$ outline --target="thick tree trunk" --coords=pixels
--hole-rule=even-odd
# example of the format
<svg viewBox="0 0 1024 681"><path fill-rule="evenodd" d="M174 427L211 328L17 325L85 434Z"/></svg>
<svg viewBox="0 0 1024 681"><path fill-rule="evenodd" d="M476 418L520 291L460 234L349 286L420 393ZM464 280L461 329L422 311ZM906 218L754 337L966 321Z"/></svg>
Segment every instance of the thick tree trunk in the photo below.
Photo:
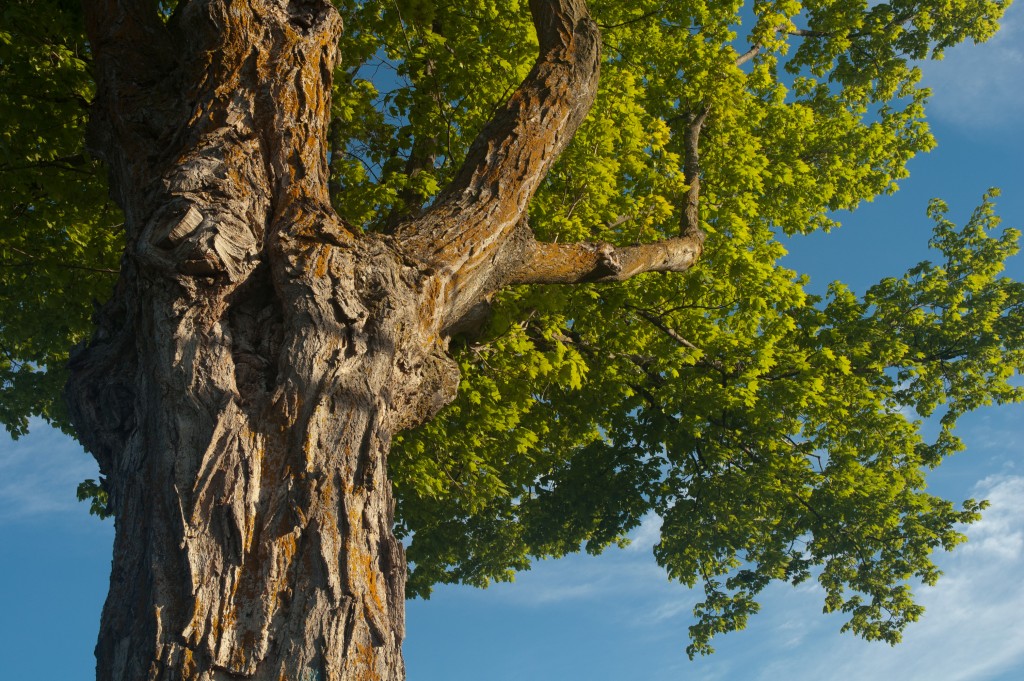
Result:
<svg viewBox="0 0 1024 681"><path fill-rule="evenodd" d="M339 22L325 3L193 2L175 20L177 61L158 51L165 32L128 13L131 51L150 51L150 61L100 48L97 56L121 69L168 69L169 88L147 87L145 109L130 89L147 76L100 84L95 145L113 166L113 190L125 209L128 249L118 293L102 314L96 339L73 360L68 395L82 440L95 453L107 478L117 528L111 584L97 648L98 678L122 681L145 679L401 679L405 573L404 552L392 534L393 506L385 459L394 432L432 414L455 394L458 373L421 317L425 306L416 273L384 239L355 241L330 210L324 149ZM91 29L102 47L111 17ZM140 113L151 118L149 128L137 125Z"/></svg>
<svg viewBox="0 0 1024 681"><path fill-rule="evenodd" d="M103 461L117 515L114 568L97 651L101 679L401 679L405 560L392 532L392 501L385 460L392 433L415 414L428 414L453 394L458 376L441 363L422 360L421 340L406 332L413 320L392 308L413 299L400 281L401 264L383 249L320 247L298 259L293 281L275 281L271 268L256 268L242 288L220 287L199 300L176 282L150 281L126 301L135 344L122 356L130 389L119 394L92 371L111 371L102 344L76 363L77 404L127 416L100 437L123 437L121 449ZM79 413L79 421L101 422L103 415ZM414 404L417 393L435 398L435 403ZM347 290L346 282L364 282L364 291Z"/></svg>
<svg viewBox="0 0 1024 681"><path fill-rule="evenodd" d="M328 0L183 0L168 23L150 2L86 0L87 22L98 76L90 145L110 166L112 192L124 210L127 247L117 292L97 316L96 337L73 357L66 397L81 440L100 462L117 520L113 570L97 648L98 678L104 681L263 679L277 681L401 680L405 569L404 553L392 534L393 505L385 462L393 433L432 417L457 392L458 368L446 355L446 336L498 288L514 283L616 280L644 271L685 270L701 254L700 235L619 250L607 244L538 245L525 222L526 205L588 111L596 92L601 40L582 0L530 0L541 49L532 73L478 137L457 177L423 216L396 225L392 237L350 231L329 206L326 146L340 20Z"/></svg>

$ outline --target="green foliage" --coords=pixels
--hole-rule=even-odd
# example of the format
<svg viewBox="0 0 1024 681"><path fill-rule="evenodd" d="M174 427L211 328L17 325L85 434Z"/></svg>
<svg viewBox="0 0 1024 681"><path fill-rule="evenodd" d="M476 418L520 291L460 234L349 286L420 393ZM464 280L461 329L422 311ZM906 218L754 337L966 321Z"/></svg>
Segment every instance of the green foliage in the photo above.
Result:
<svg viewBox="0 0 1024 681"><path fill-rule="evenodd" d="M63 367L70 347L90 334L93 301L108 298L115 277L120 240L116 227L121 216L108 201L103 169L84 152L86 114L93 87L89 71L89 54L82 31L79 3L72 0L11 0L0 9L0 219L0 421L14 437L27 431L29 417L36 414L63 426L60 394L65 378Z"/></svg>
<svg viewBox="0 0 1024 681"><path fill-rule="evenodd" d="M818 579L826 591L826 609L847 613L848 628L867 638L896 641L904 625L920 616L907 585L938 577L930 553L962 541L957 525L977 518L979 506L970 500L958 507L924 492L924 471L962 447L953 430L958 415L983 404L1021 399L1009 378L1021 369L1020 285L997 276L1015 246L1016 232L997 235L989 197L963 231L956 231L933 205L943 266L921 264L903 278L883 281L861 300L837 283L824 301L805 294L801 277L776 265L784 250L779 236L833 227L837 212L895 190L911 157L935 145L923 117L927 96L915 62L962 40L989 38L1004 7L999 3L754 3L594 2L589 3L605 35L605 59L597 105L531 206L531 226L544 240L644 242L675 235L682 219L684 130L687 114L712 108L701 138L702 222L710 237L703 261L686 277L645 276L617 287L535 288L506 292L498 299L488 333L456 347L464 371L459 400L432 423L401 437L392 455L402 533L409 539L410 593L426 597L433 584L508 581L535 558L610 547L653 510L665 520L655 556L672 578L706 590L692 632L691 654L709 652L712 635L741 627L757 609L756 596L772 580ZM374 196L400 195L405 165L387 160L412 153L413 139L439 140L430 177L443 186L472 137L530 64L532 35L523 12L484 1L435 6L429 22L394 23L386 9L352 4L350 24L366 25L360 9L383 23L365 64L398 71L392 79L354 70L366 110L376 98L395 108L378 115L389 147L358 146L365 167L381 168ZM923 441L917 418L938 411L943 428L934 443ZM373 230L392 208L384 205L361 222ZM751 61L737 67L737 56L759 41L763 47ZM809 35L784 36L799 27Z"/></svg>
<svg viewBox="0 0 1024 681"><path fill-rule="evenodd" d="M964 539L955 526L977 520L981 505L968 499L961 509L925 492L925 471L962 446L952 431L958 415L981 404L1021 401L1024 391L1007 380L1024 365L1021 325L1024 308L1024 287L998 276L1005 258L1016 253L1019 234L1011 229L993 237L996 222L988 196L966 226L958 231L944 217L944 206L936 202L930 211L937 224L932 246L941 252L943 266L921 263L900 279L888 279L870 289L862 301L835 283L826 300L784 313L792 321L775 343L785 353L751 371L738 359L722 380L748 388L743 404L731 408L697 407L691 417L661 432L682 446L666 447L667 470L653 504L665 520L656 554L671 576L690 585L702 582L709 599L698 607L690 652L710 652L709 636L741 625L757 608L753 597L774 578L796 583L814 575L826 591L825 609L851 615L845 627L869 639L897 642L906 623L918 619L922 609L911 601L907 581L913 577L931 585L939 575L928 555L936 548L950 549ZM922 440L913 414L928 415L941 408L941 433L933 444Z"/></svg>
<svg viewBox="0 0 1024 681"><path fill-rule="evenodd" d="M112 513L109 508L109 494L103 486L103 480L97 481L93 479L87 479L78 485L76 492L78 501L90 501L89 513L100 518L105 518L110 517Z"/></svg>
<svg viewBox="0 0 1024 681"><path fill-rule="evenodd" d="M756 595L775 579L798 583L814 576L826 590L825 609L849 614L846 627L867 638L896 642L904 626L922 613L910 596L908 580L932 584L939 574L929 555L936 548L951 549L965 538L957 528L978 518L982 505L968 499L960 507L925 492L925 472L962 447L953 430L958 416L983 404L1019 402L1024 389L1009 380L1024 368L1024 285L999 276L1004 260L1017 251L1017 231L997 233L991 198L987 197L963 230L952 227L937 201L931 208L941 265L921 262L900 279L884 279L861 299L837 282L824 300L804 294L794 273L773 266L728 280L708 278L705 268L682 283L654 275L617 289L519 291L502 305L521 305L529 322L492 330L493 339L468 348L463 398L433 423L404 438L395 455L405 490L400 498L404 528L414 537L408 555L417 565L410 586L423 596L436 581L480 584L509 578L533 556L562 555L583 546L592 553L617 542L651 510L664 519L655 557L673 579L705 590L706 600L697 607L690 654L710 652L712 635L741 627L757 609ZM563 344L585 363L581 388L552 368ZM941 431L934 442L922 440L919 417L940 413ZM572 315L559 329L552 305ZM524 431L535 435L536 443L523 450Z"/></svg>
<svg viewBox="0 0 1024 681"><path fill-rule="evenodd" d="M999 232L990 194L961 230L947 221L942 203L931 204L937 257L858 296L836 282L823 299L804 292L805 279L778 265L786 236L834 227L838 213L895 190L910 158L935 144L923 117L928 95L916 63L962 41L990 38L1006 3L976 0L682 2L590 0L605 39L602 77L596 107L530 206L531 225L542 240L643 243L679 234L686 192L684 132L688 116L710 108L701 139L701 222L709 237L701 263L687 276L644 275L619 286L525 287L501 293L484 336L452 340L463 374L458 400L431 423L397 438L390 462L398 504L398 532L409 542L410 594L427 597L433 584L508 581L535 558L618 545L648 512L664 519L655 557L673 580L705 590L691 629L690 655L709 652L713 635L743 627L768 583L817 579L825 591L825 610L846 613L847 630L891 643L921 613L909 585L939 577L930 554L963 541L959 526L977 519L983 504L968 500L958 506L925 492L925 472L962 447L953 430L959 415L986 404L1021 401L1024 392L1012 379L1024 368L1024 287L999 275L1005 260L1016 252L1017 232ZM4 121L0 163L1 419L16 434L34 413L54 419L64 352L87 331L89 299L109 288L118 238L97 170L83 153L83 107L91 94L86 50L72 9L46 34L28 12L61 10L61 2L17 0L0 9L0 120ZM453 175L474 136L532 66L535 41L525 2L488 0L371 2L335 0L346 24L336 82L330 156L334 205L353 225L375 231L433 197ZM922 439L920 419L933 415L942 426L934 442ZM88 480L79 490L102 512L102 488ZM755 45L758 53L738 66L736 58Z"/></svg>

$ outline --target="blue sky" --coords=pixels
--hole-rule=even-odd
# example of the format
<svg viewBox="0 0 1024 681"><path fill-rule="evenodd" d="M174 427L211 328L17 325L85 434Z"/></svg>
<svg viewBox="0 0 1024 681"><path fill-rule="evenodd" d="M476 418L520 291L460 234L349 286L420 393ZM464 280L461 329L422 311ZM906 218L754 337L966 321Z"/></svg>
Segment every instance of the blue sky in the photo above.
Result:
<svg viewBox="0 0 1024 681"><path fill-rule="evenodd" d="M968 529L969 544L939 560L946 574L936 587L918 591L928 610L896 649L838 634L841 619L821 615L821 597L815 584L770 589L747 630L718 639L716 655L689 663L684 652L690 612L699 595L667 581L649 551L657 536L657 518L649 518L636 533L632 546L597 557L581 556L540 563L510 584L484 589L441 587L430 601L409 603L406 656L412 681L614 680L819 679L880 679L962 681L1008 681L1024 677L1024 430L1024 408L991 408L965 418L959 431L969 448L934 473L931 489L952 499L987 498L992 502L984 520ZM935 90L929 116L940 147L911 163L911 176L898 194L864 206L835 233L791 240L788 266L810 274L816 291L837 278L862 291L883 276L896 275L926 257L930 225L923 213L929 197L940 196L949 202L954 220L961 224L990 185L1003 187L998 209L1006 224L1024 228L1024 2L1010 9L1002 34L985 46L955 48L943 62L925 65L925 81ZM61 681L92 678L92 653L109 570L112 523L91 518L73 496L78 481L96 475L94 463L73 441L41 425L21 441L0 440L0 596L0 665L4 678ZM1024 280L1024 257L1012 261L1010 275Z"/></svg>

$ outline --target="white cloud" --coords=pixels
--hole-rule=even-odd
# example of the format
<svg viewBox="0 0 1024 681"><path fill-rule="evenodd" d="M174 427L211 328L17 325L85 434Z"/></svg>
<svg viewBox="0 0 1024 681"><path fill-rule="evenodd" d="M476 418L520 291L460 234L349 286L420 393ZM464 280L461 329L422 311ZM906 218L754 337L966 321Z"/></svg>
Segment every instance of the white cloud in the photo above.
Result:
<svg viewBox="0 0 1024 681"><path fill-rule="evenodd" d="M948 50L944 61L923 63L924 84L933 89L931 112L937 117L959 126L978 131L1003 132L1019 131L1020 113L1024 106L1024 89L1021 75L1024 70L1024 3L1018 3L1011 6L1005 15L1000 32L988 42L980 45L964 44Z"/></svg>
<svg viewBox="0 0 1024 681"><path fill-rule="evenodd" d="M843 620L838 616L823 616L821 587L812 580L795 588L783 585L770 588L765 594L762 613L753 618L749 630L720 637L715 642L718 654L689 663L682 661L677 672L698 681L728 678L773 681L781 676L789 681L859 681L863 679L899 679L903 681L986 681L1010 670L1024 669L1024 558L1024 476L1004 474L987 477L974 487L972 495L992 502L981 521L966 529L970 541L953 553L936 557L945 573L935 588L918 588L919 601L928 609L923 619L906 630L904 642L894 648L837 633ZM606 602L618 621L650 639L663 639L679 652L684 641L678 638L690 621L692 610L701 593L669 582L648 552L656 538L657 518L651 517L635 531L632 550L612 552L598 560L583 556L543 563L521 576L514 587L500 587L501 600L515 607L542 607L554 602Z"/></svg>
<svg viewBox="0 0 1024 681"><path fill-rule="evenodd" d="M683 588L676 584L669 584L664 593L651 593L652 600L657 604L651 604L652 608L634 617L630 621L635 627L659 627L665 622L678 618L689 621L694 607L700 598L700 592Z"/></svg>
<svg viewBox="0 0 1024 681"><path fill-rule="evenodd" d="M979 482L974 491L977 496L988 499L991 505L991 509L983 514L983 519L967 530L970 540L960 553L960 559L979 553L988 558L997 558L1001 562L1013 562L1021 560L1024 543L1024 477L1018 476L993 475Z"/></svg>
<svg viewBox="0 0 1024 681"><path fill-rule="evenodd" d="M663 570L657 566L649 551L638 553L613 549L599 558L587 555L572 555L556 561L542 561L535 563L530 570L518 574L514 584L498 584L491 587L487 596L495 595L508 603L520 606L533 607L568 601L598 600L620 596L632 603L648 602L650 597L661 593L678 594L680 587L670 585ZM474 597L473 591L462 591L465 596Z"/></svg>
<svg viewBox="0 0 1024 681"><path fill-rule="evenodd" d="M630 552L641 552L649 555L652 548L660 539L660 533L662 522L662 518L653 512L644 516L639 527L629 534L630 543L625 549Z"/></svg>
<svg viewBox="0 0 1024 681"><path fill-rule="evenodd" d="M973 491L974 496L992 501L982 520L966 530L970 541L952 554L941 556L939 561L946 573L935 587L918 589L920 602L928 609L921 621L908 627L902 644L894 647L865 642L848 635L837 635L840 619L820 615L821 597L816 589L772 589L765 601L764 613L753 620L750 630L722 640L719 654L696 665L709 676L720 674L724 666L747 668L736 678L770 681L782 676L789 681L859 681L863 679L899 679L903 681L986 681L1012 670L1024 669L1024 580L1024 476L1001 475L984 478Z"/></svg>
<svg viewBox="0 0 1024 681"><path fill-rule="evenodd" d="M778 584L764 593L762 613L752 618L748 630L719 637L714 641L718 654L689 663L681 653L694 605L702 593L669 581L648 552L657 538L658 518L649 516L633 534L634 544L625 551L611 551L602 557L574 556L558 561L542 561L518 577L515 585L498 585L484 593L467 590L448 592L449 597L501 601L504 607L540 609L559 603L588 604L601 603L605 615L633 632L673 651L654 678L680 678L701 681L730 678L771 681L781 677L791 681L860 681L864 679L899 679L905 681L989 681L1010 670L1024 669L1024 547L1024 476L1005 473L984 478L971 492L973 497L991 500L982 520L966 529L970 541L951 554L936 556L945 573L935 588L917 588L919 600L928 609L923 619L906 630L904 642L895 648L837 633L843 618L822 615L822 588L812 580L795 587Z"/></svg>
<svg viewBox="0 0 1024 681"><path fill-rule="evenodd" d="M94 461L80 446L67 436L41 422L33 421L29 434L16 441L8 439L0 445L0 523L23 518L66 512L86 513L85 505L78 502L75 495L78 483L87 478L97 478L98 470Z"/></svg>

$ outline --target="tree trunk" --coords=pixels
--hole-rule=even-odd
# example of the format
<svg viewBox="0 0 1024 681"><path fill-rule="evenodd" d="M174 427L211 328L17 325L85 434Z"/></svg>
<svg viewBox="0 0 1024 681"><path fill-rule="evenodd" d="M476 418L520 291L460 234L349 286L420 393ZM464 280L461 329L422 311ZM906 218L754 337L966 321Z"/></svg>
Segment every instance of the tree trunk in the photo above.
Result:
<svg viewBox="0 0 1024 681"><path fill-rule="evenodd" d="M527 203L591 107L597 87L600 38L582 0L530 0L540 45L538 61L524 82L476 139L458 176L421 217L394 225L394 236L366 235L343 224L329 205L326 146L340 19L328 0L187 0L167 22L154 4L86 0L86 14L98 85L91 118L90 147L110 166L111 192L125 212L126 251L115 297L97 313L97 334L73 356L67 398L80 439L101 465L117 522L113 570L97 648L98 678L104 681L266 679L276 681L401 680L406 561L392 533L393 503L385 462L393 434L431 417L456 395L459 369L446 353L447 335L500 287L517 283L616 280L644 271L686 270L701 252L702 234L619 250L607 244L537 244L525 222Z"/></svg>
<svg viewBox="0 0 1024 681"><path fill-rule="evenodd" d="M432 414L455 394L457 371L421 317L425 308L415 272L384 239L354 240L330 209L324 148L339 20L328 4L198 2L185 4L171 42L157 25L130 24L132 56L101 48L107 25L91 26L99 58L143 71L115 92L101 79L93 144L112 166L113 191L125 210L128 249L117 294L101 313L97 337L73 362L68 395L81 438L101 463L117 519L113 571L97 649L99 679L401 679L406 563L392 532L393 506L385 459L394 432ZM156 77L175 81L166 89L129 90ZM175 61L159 50L168 41L184 54Z"/></svg>
<svg viewBox="0 0 1024 681"><path fill-rule="evenodd" d="M313 249L276 280L271 267L256 268L243 287L206 290L209 298L196 298L174 283L150 281L126 302L125 322L134 329L134 347L108 351L99 343L76 361L76 404L95 407L98 413L77 415L98 422L115 411L126 416L100 436L125 441L114 456L101 458L117 515L113 573L97 651L100 679L401 679L405 570L404 551L392 535L392 501L385 460L392 433L416 414L428 415L453 394L458 377L448 364L423 359L419 339L406 331L413 320L392 308L412 298L402 288L401 265L385 251L324 246ZM93 372L111 372L110 360L132 357L121 372L129 389L118 391ZM359 281L367 288L358 292L341 283ZM416 404L416 394L433 398Z"/></svg>

